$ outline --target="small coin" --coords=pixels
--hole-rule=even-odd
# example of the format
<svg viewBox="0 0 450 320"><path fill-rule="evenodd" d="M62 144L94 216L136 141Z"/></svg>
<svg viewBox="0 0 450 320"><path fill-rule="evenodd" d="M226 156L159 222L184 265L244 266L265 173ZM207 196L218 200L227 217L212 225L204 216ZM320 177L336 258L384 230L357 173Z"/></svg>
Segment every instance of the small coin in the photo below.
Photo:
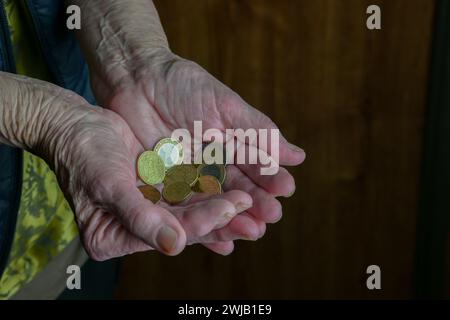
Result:
<svg viewBox="0 0 450 320"><path fill-rule="evenodd" d="M196 166L192 165L183 164L181 165L174 166L169 169L166 174L166 178L164 180L164 184L170 184L170 183L178 181L182 181L186 183L191 186L193 186L197 180L198 176L198 172Z"/></svg>
<svg viewBox="0 0 450 320"><path fill-rule="evenodd" d="M187 199L192 193L191 186L186 183L182 181L176 181L171 183L164 186L163 192L162 194L164 198L168 203L172 204L176 204L181 202Z"/></svg>
<svg viewBox="0 0 450 320"><path fill-rule="evenodd" d="M223 184L225 180L226 176L226 170L224 165L222 164L209 164L211 165L204 164L200 164L197 169L199 176L208 176L208 175L216 177L220 184Z"/></svg>
<svg viewBox="0 0 450 320"><path fill-rule="evenodd" d="M216 177L208 175L206 175L198 178L198 180L195 186L195 191L198 192L210 194L215 195L220 194L222 191L221 185L219 181L218 181Z"/></svg>
<svg viewBox="0 0 450 320"><path fill-rule="evenodd" d="M179 141L169 138L164 138L157 143L154 148L154 151L160 156L164 163L166 168L167 169L175 165L178 165L182 163L184 154L182 145Z"/></svg>
<svg viewBox="0 0 450 320"><path fill-rule="evenodd" d="M142 193L146 199L150 200L152 203L156 204L160 201L161 197L161 193L154 187L149 185L145 185L143 186L139 186L138 188Z"/></svg>
<svg viewBox="0 0 450 320"><path fill-rule="evenodd" d="M140 178L143 182L150 185L157 184L162 182L165 176L165 166L163 160L159 157L157 153L153 151L145 151L138 157L137 164L137 171Z"/></svg>

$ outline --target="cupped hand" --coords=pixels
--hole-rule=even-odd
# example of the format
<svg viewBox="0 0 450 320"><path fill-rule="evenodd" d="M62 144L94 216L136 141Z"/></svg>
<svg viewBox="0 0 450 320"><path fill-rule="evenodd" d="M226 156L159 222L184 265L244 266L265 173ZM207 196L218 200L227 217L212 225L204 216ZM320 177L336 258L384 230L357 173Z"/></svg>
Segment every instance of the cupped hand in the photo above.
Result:
<svg viewBox="0 0 450 320"><path fill-rule="evenodd" d="M224 85L195 63L181 58L166 50L162 50L148 58L136 59L135 65L126 72L121 68L111 68L109 75L111 79L119 79L112 89L104 80L92 75L94 93L101 104L118 113L124 118L146 150L151 149L159 138L170 136L174 129L187 128L192 134L194 121L202 120L203 130L213 128L222 130L231 129L278 129L273 121L265 115L249 105L230 89ZM266 176L260 174L260 165L228 165L227 170L227 179L223 190L239 190L251 196L254 204L243 213L235 216L229 224L204 238L207 242L206 246L220 253L222 248L232 249L232 241L238 239L256 240L264 234L267 223L274 223L282 217L282 207L276 196L291 196L295 190L294 178L282 166L276 175ZM298 165L305 159L305 153L301 149L289 143L281 135L279 149L279 165Z"/></svg>
<svg viewBox="0 0 450 320"><path fill-rule="evenodd" d="M87 252L94 260L103 260L140 251L155 249L169 255L179 254L186 245L201 242L206 243L220 235L219 230L229 223L236 215L252 206L252 199L247 193L240 191L231 191L206 200L188 204L175 206L155 205L145 199L137 187L139 183L136 174L136 159L144 149L124 120L117 114L106 109L90 106L81 98L72 95L65 100L77 106L70 109L70 113L54 117L58 123L42 145L41 153L53 168L59 183L75 214L82 241ZM212 245L212 249L224 255L234 250L231 243L225 243L216 246ZM150 135L152 139L161 136L162 132L155 128Z"/></svg>

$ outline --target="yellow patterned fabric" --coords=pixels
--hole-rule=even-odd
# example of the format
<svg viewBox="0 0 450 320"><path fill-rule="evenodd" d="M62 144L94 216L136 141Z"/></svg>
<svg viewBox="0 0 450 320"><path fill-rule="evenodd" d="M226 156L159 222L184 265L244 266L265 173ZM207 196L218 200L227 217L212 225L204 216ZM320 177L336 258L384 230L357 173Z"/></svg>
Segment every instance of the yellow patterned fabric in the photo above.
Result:
<svg viewBox="0 0 450 320"><path fill-rule="evenodd" d="M0 299L7 299L16 293L21 287L27 283L47 265L51 259L61 252L78 234L72 212L57 183L56 177L43 160L27 152L23 152L23 176L21 200L16 229L8 263L0 282ZM16 62L17 73L31 77L46 80L51 80L42 55L23 1L19 0L6 0L4 2L10 27Z"/></svg>

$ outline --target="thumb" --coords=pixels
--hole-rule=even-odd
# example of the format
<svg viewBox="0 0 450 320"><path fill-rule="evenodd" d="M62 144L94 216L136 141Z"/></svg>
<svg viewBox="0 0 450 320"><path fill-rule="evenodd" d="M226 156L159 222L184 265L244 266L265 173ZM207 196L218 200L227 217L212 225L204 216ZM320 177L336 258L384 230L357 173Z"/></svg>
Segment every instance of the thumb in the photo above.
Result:
<svg viewBox="0 0 450 320"><path fill-rule="evenodd" d="M180 253L186 245L186 235L184 230L177 219L167 210L156 205L145 199L137 187L132 184L127 187L120 187L115 193L116 200L111 203L111 211L116 215L127 230L155 249L167 255L176 255Z"/></svg>

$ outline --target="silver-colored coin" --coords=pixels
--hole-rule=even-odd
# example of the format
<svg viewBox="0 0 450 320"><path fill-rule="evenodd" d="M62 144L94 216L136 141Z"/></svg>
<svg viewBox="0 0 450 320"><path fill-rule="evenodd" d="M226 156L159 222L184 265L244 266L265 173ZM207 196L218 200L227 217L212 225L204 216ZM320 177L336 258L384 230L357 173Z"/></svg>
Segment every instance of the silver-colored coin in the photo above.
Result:
<svg viewBox="0 0 450 320"><path fill-rule="evenodd" d="M154 148L154 151L160 156L163 161L165 165L166 169L168 169L175 165L178 165L182 163L184 154L182 145L179 141L168 138L164 138L157 143Z"/></svg>

